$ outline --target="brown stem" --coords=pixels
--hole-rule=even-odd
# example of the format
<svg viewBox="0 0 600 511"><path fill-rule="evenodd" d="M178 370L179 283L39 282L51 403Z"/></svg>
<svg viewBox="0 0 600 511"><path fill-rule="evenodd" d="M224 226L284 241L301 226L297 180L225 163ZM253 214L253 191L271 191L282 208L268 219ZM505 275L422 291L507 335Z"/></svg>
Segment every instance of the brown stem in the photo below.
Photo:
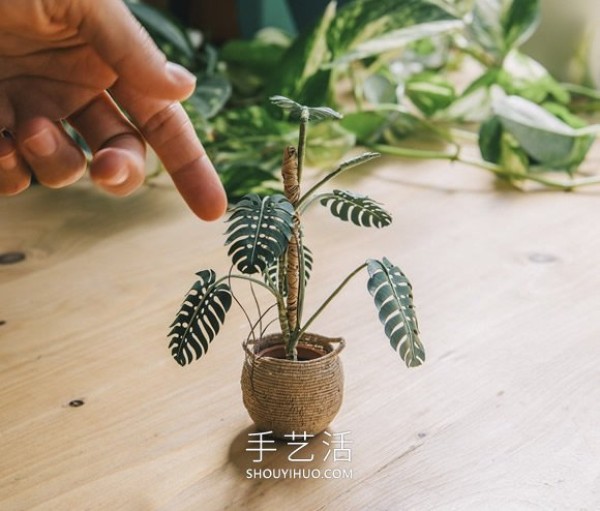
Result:
<svg viewBox="0 0 600 511"><path fill-rule="evenodd" d="M299 265L298 242L297 234L298 228L296 219L293 233L288 245L287 278L288 293L287 296L287 313L288 321L292 335L298 329L298 304L299 282Z"/></svg>
<svg viewBox="0 0 600 511"><path fill-rule="evenodd" d="M298 176L298 154L296 148L292 146L288 146L284 151L282 170L282 175L285 195L292 205L295 207L300 197L300 190Z"/></svg>
<svg viewBox="0 0 600 511"><path fill-rule="evenodd" d="M278 284L279 298L277 299L278 317L283 338L284 343L287 345L290 341L290 330L286 310L286 303L284 298L286 291L285 287L286 273L286 258L284 254L278 261Z"/></svg>
<svg viewBox="0 0 600 511"><path fill-rule="evenodd" d="M298 319L298 305L300 281L299 246L299 241L300 221L298 215L295 215L292 233L288 244L286 262L287 299L286 310L290 333L290 337L287 348L287 357L296 360L297 332L299 328ZM295 208L298 203L300 198L300 188L298 178L298 154L294 147L290 146L285 149L282 168L282 173L285 195L290 202Z"/></svg>

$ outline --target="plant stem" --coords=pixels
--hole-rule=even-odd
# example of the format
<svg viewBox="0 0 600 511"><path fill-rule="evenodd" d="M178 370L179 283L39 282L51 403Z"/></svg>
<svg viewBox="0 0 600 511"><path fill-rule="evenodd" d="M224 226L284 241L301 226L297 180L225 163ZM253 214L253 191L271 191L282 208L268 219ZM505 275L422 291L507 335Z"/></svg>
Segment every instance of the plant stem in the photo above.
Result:
<svg viewBox="0 0 600 511"><path fill-rule="evenodd" d="M418 150L385 145L377 144L371 147L384 154L395 156L418 159L430 159L445 160L453 162L457 162L489 171L500 177L517 180L527 180L541 184L548 187L566 191L569 191L579 187L596 185L600 184L600 177L592 177L576 179L572 179L568 181L559 181L533 173L524 174L519 172L513 172L496 164L482 160L475 160L463 157L458 153L453 154L439 151Z"/></svg>
<svg viewBox="0 0 600 511"><path fill-rule="evenodd" d="M290 338L290 329L288 319L287 317L286 304L284 299L285 289L284 290L287 264L285 255L283 255L279 258L277 266L278 276L277 275L278 283L278 289L279 293L277 301L279 322L282 333L283 342L287 345Z"/></svg>
<svg viewBox="0 0 600 511"><path fill-rule="evenodd" d="M371 146L371 148L381 153L390 155L415 159L432 159L454 161L458 160L458 153L451 153L440 151L425 150L399 147L381 144L375 144Z"/></svg>
<svg viewBox="0 0 600 511"><path fill-rule="evenodd" d="M570 191L578 187L596 185L600 184L600 177L592 177L576 179L572 179L569 181L559 181L542 176L534 173L524 174L517 172L512 172L492 163L479 160L472 160L465 158L459 158L455 161L468 165L480 168L491 172L498 176L510 179L521 180L527 180L541 184L550 188L566 191Z"/></svg>
<svg viewBox="0 0 600 511"><path fill-rule="evenodd" d="M276 291L264 283L256 279L239 275L231 275L231 269L228 274L218 279L216 279L214 283L208 287L205 294L208 295L222 282L226 281L230 281L235 278L255 283L269 290L275 297L278 302L281 298ZM188 324L181 338L185 338L188 334L190 328L198 314L200 308L195 308L188 320ZM229 284L229 291L233 300L235 300L240 306L248 321L252 330L252 323L246 311L234 294Z"/></svg>
<svg viewBox="0 0 600 511"><path fill-rule="evenodd" d="M302 334L308 329L313 322L348 283L349 281L363 269L367 267L367 263L363 263L347 276L313 314L308 320L298 333L298 338L301 338Z"/></svg>
<svg viewBox="0 0 600 511"><path fill-rule="evenodd" d="M297 206L300 196L300 186L298 177L299 169L299 153L296 148L289 146L284 152L282 167L282 174L285 196L294 208L293 224L285 253L287 301L286 308L287 322L289 326L289 337L286 344L287 359L297 360L296 346L298 341L297 333L300 325L301 301L303 297L300 293L303 288L302 281L303 273L302 260L299 255L301 250L300 239L300 218L297 212ZM309 114L306 108L303 112Z"/></svg>
<svg viewBox="0 0 600 511"><path fill-rule="evenodd" d="M275 318L267 324L267 327L263 328L262 323L267 314L277 305L273 304L267 308L260 316L255 323L249 322L251 329L247 337L246 341L248 342L252 336L255 341L256 339L255 330L260 324L259 333L259 338L263 337L263 333L270 324L277 320ZM236 300L237 304L241 306L241 304Z"/></svg>
<svg viewBox="0 0 600 511"><path fill-rule="evenodd" d="M465 129L454 127L450 128L451 137L455 140L457 138L463 139L475 144L479 141L479 136L476 132Z"/></svg>
<svg viewBox="0 0 600 511"><path fill-rule="evenodd" d="M301 181L302 173L304 164L307 134L307 127L309 120L310 114L308 108L304 107L303 106L300 116L299 136L298 143L298 182L300 185Z"/></svg>
<svg viewBox="0 0 600 511"><path fill-rule="evenodd" d="M299 209L301 205L310 199L311 195L324 184L338 175L342 172L372 159L380 156L380 154L375 152L366 152L341 164L333 171L328 174L308 190L299 200L297 204L297 209Z"/></svg>
<svg viewBox="0 0 600 511"><path fill-rule="evenodd" d="M225 280L234 279L244 280L250 282L254 283L268 290L277 300L280 296L274 289L263 282L257 279L251 277L247 277L243 275L227 275L215 281L212 287L214 287L221 282Z"/></svg>
<svg viewBox="0 0 600 511"><path fill-rule="evenodd" d="M216 280L212 287L213 288L221 282L225 280L237 279L246 281L257 284L270 291L275 298L279 313L280 325L284 339L289 336L289 328L287 325L287 318L285 318L285 301L282 295L270 286L259 280L241 275L232 275L231 273L217 280ZM256 327L252 325L252 323L243 307L232 292L231 293L233 298L238 304L246 316L251 328L252 333ZM283 318L281 312L284 311ZM270 310L270 306L267 310Z"/></svg>
<svg viewBox="0 0 600 511"><path fill-rule="evenodd" d="M596 100L596 101L600 100L600 91L584 86L576 84L570 83L561 83L560 85L566 90L571 93L578 95L583 96L589 99Z"/></svg>
<svg viewBox="0 0 600 511"><path fill-rule="evenodd" d="M301 227L299 226L297 235L299 266L299 272L298 279L299 277L298 294L297 319L297 325L300 325L302 321L303 308L306 284L306 263L304 255L303 235Z"/></svg>
<svg viewBox="0 0 600 511"><path fill-rule="evenodd" d="M231 289L231 281L233 266L231 266L227 277L228 283L231 293L232 298L237 304L240 308L244 315L249 325L250 329L249 335L248 336L248 340L252 336L255 341L255 336L254 334L255 328L249 315L242 303L240 302ZM224 279L219 279L222 280Z"/></svg>
<svg viewBox="0 0 600 511"><path fill-rule="evenodd" d="M262 319L263 315L261 309L260 303L257 296L253 286L251 282L249 285L253 299L254 300L258 315L260 324L259 329L260 330L262 330Z"/></svg>
<svg viewBox="0 0 600 511"><path fill-rule="evenodd" d="M453 38L454 46L461 52L471 57L482 65L487 69L498 67L500 64L494 58L479 47L471 44L466 38L459 36Z"/></svg>

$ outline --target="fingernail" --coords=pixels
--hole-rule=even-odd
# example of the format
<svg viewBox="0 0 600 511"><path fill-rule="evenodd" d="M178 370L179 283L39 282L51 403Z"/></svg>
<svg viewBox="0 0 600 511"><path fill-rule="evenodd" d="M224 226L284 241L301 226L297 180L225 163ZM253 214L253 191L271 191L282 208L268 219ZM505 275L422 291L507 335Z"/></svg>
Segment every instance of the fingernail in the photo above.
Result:
<svg viewBox="0 0 600 511"><path fill-rule="evenodd" d="M17 165L17 157L15 151L10 153L2 156L0 156L0 168L7 171L14 169Z"/></svg>
<svg viewBox="0 0 600 511"><path fill-rule="evenodd" d="M46 157L52 155L57 149L57 144L55 139L51 132L46 128L34 135L24 141L25 147L34 155L40 157Z"/></svg>
<svg viewBox="0 0 600 511"><path fill-rule="evenodd" d="M117 186L123 184L128 179L129 175L128 169L124 168L119 168L117 169L110 169L109 176L96 177L96 180L99 184L109 186Z"/></svg>
<svg viewBox="0 0 600 511"><path fill-rule="evenodd" d="M110 179L108 179L106 184L113 186L117 186L124 183L128 179L129 175L129 170L125 167L120 167Z"/></svg>
<svg viewBox="0 0 600 511"><path fill-rule="evenodd" d="M196 80L196 76L190 72L184 67L180 65L173 62L167 62L167 65L166 65L168 73L179 82L186 82L190 84L195 84Z"/></svg>

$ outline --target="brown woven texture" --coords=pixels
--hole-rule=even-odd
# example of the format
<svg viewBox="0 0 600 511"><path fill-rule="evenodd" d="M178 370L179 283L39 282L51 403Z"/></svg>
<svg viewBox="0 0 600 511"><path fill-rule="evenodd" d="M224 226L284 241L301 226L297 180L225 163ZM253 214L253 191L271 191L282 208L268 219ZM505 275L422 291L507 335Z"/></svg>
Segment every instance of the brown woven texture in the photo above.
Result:
<svg viewBox="0 0 600 511"><path fill-rule="evenodd" d="M295 213L293 226L291 236L288 243L287 252L287 266L286 270L287 286L287 305L286 303L287 317L290 330L293 331L297 328L298 318L298 305L300 278L299 257L299 243L300 221L298 215ZM292 205L295 207L299 200L300 196L300 188L298 178L298 167L297 152L294 146L288 146L284 152L282 167L282 173L285 195Z"/></svg>
<svg viewBox="0 0 600 511"><path fill-rule="evenodd" d="M285 195L291 203L295 206L299 200L300 196L300 189L298 179L298 164L296 147L288 146L284 151L282 166L282 175Z"/></svg>
<svg viewBox="0 0 600 511"><path fill-rule="evenodd" d="M281 438L294 432L315 435L325 430L335 417L341 407L343 395L343 372L339 353L345 345L342 338L332 339L313 334L304 334L298 348L300 357L305 349L316 350L321 356L312 360L294 362L289 360L256 355L267 348L281 344L281 334L274 334L261 339L251 345L246 345L246 356L242 372L241 383L244 404L250 416L260 431L272 431L274 437Z"/></svg>

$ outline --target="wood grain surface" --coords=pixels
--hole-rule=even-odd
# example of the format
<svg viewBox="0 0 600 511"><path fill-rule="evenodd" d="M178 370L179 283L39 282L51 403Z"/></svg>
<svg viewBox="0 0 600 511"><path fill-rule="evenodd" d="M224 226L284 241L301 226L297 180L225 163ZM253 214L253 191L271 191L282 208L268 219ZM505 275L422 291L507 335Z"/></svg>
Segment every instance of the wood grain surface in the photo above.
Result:
<svg viewBox="0 0 600 511"><path fill-rule="evenodd" d="M165 334L198 269L228 270L220 222L206 224L194 219L168 182L160 182L125 200L108 197L85 182L60 191L36 187L16 197L0 199L0 254L23 252L23 262L0 265L0 511L93 511L332 510L423 511L600 510L600 196L597 189L573 193L534 191L526 194L499 186L484 172L439 163L384 160L347 173L336 186L366 193L384 203L394 215L393 225L384 230L359 230L315 209L306 216L306 240L315 255L315 267L308 290L307 312L329 294L345 274L369 257L387 256L411 277L427 359L425 366L408 370L389 347L366 289L366 276L355 279L311 329L325 335L345 337L348 345L342 356L347 381L344 405L327 434L312 439L303 452L314 457L312 462L290 461L292 446L281 443L258 464L249 448L253 430L242 404L239 381L246 325L239 309L234 309L204 359L182 369L170 358ZM351 460L332 457L332 441L344 433ZM310 477L268 477L268 470L311 470Z"/></svg>

